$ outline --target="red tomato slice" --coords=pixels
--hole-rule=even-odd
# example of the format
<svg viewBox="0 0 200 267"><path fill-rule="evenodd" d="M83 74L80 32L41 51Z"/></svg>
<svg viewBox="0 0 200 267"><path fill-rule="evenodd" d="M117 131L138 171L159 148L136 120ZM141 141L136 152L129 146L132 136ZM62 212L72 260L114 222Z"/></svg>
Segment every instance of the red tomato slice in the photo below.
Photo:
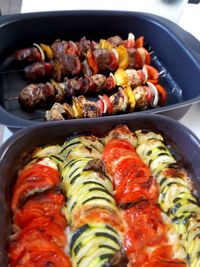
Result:
<svg viewBox="0 0 200 267"><path fill-rule="evenodd" d="M56 215L61 213L62 206L64 205L64 196L61 194L52 193L48 193L46 194L42 194L31 199L27 201L25 205L23 206L21 210L17 210L14 215L13 223L17 225L21 228L23 228L34 219L38 217L47 216L45 217L50 217L53 219ZM64 226L65 228L66 224L66 222Z"/></svg>
<svg viewBox="0 0 200 267"><path fill-rule="evenodd" d="M102 97L105 99L107 106L107 110L109 115L112 115L113 111L112 103L111 102L108 96L104 94Z"/></svg>
<svg viewBox="0 0 200 267"><path fill-rule="evenodd" d="M153 83L155 86L158 82L159 74L157 70L157 68L156 70L153 66L147 65L146 66L148 74L148 80L146 81Z"/></svg>
<svg viewBox="0 0 200 267"><path fill-rule="evenodd" d="M97 102L97 104L100 110L102 116L104 109L104 105L102 100L100 98Z"/></svg>
<svg viewBox="0 0 200 267"><path fill-rule="evenodd" d="M53 222L49 219L44 217L39 217L41 218L34 219L29 225L19 232L19 233L14 241L10 243L9 255L13 264L17 262L22 256L26 250L28 244L35 240L45 240L51 242L59 247L65 248L64 247L67 243L66 235L65 234L64 229L61 229L57 224Z"/></svg>
<svg viewBox="0 0 200 267"><path fill-rule="evenodd" d="M145 89L147 93L146 98L149 103L152 101L152 96L153 98L152 92L148 86L144 86L143 88Z"/></svg>
<svg viewBox="0 0 200 267"><path fill-rule="evenodd" d="M71 266L68 256L64 253L63 249L60 248L51 242L47 240L43 239L37 240L38 239L34 240L31 240L33 241L27 243L25 251L20 259L17 264L20 266L26 267L28 266L41 267L48 266L51 262L52 266L58 267L62 266L69 267ZM13 267L17 265L15 265L11 263L11 267Z"/></svg>
<svg viewBox="0 0 200 267"><path fill-rule="evenodd" d="M164 106L166 104L167 98L167 93L165 89L159 84L157 84L155 85L159 93L159 101L161 106Z"/></svg>
<svg viewBox="0 0 200 267"><path fill-rule="evenodd" d="M150 65L151 63L151 57L148 51L143 47L143 49L145 53L145 63L146 65Z"/></svg>
<svg viewBox="0 0 200 267"><path fill-rule="evenodd" d="M172 253L172 247L169 245L165 245L159 247L153 251L147 263L143 265L145 266L143 267L151 267L155 266L162 267L176 267L178 266L185 267L188 265L182 260L178 259L174 259Z"/></svg>
<svg viewBox="0 0 200 267"><path fill-rule="evenodd" d="M45 69L46 75L51 75L52 73L52 64L50 63L45 63Z"/></svg>
<svg viewBox="0 0 200 267"><path fill-rule="evenodd" d="M15 187L16 187L23 183L28 179L34 178L35 175L44 175L50 177L55 183L59 183L60 181L59 177L60 177L59 171L51 167L36 163L26 168L19 172L19 176L16 183Z"/></svg>
<svg viewBox="0 0 200 267"><path fill-rule="evenodd" d="M87 51L87 60L89 65L92 70L93 75L98 73L99 69L98 65L97 64L93 55L92 49L90 47Z"/></svg>
<svg viewBox="0 0 200 267"><path fill-rule="evenodd" d="M83 207L82 207L74 214L73 219L72 230L75 231L76 229L89 222L103 222L107 224L111 225L115 228L117 228L120 232L124 232L125 231L125 227L124 222L119 213L118 213L113 210L109 210L105 208L101 207L85 206Z"/></svg>
<svg viewBox="0 0 200 267"><path fill-rule="evenodd" d="M116 57L114 53L115 52L110 52L110 68L111 72L117 71L116 70L118 67L118 62Z"/></svg>
<svg viewBox="0 0 200 267"><path fill-rule="evenodd" d="M22 230L20 232L16 239L16 242L18 242L22 240L30 240L32 239L31 236L34 231L39 231L46 239L50 240L59 246L64 247L67 243L67 242L64 230L60 228L57 224L51 221L51 219L44 217L38 217L31 222Z"/></svg>
<svg viewBox="0 0 200 267"><path fill-rule="evenodd" d="M140 36L140 37L136 39L135 44L135 48L139 48L143 47L144 43L144 36Z"/></svg>
<svg viewBox="0 0 200 267"><path fill-rule="evenodd" d="M104 87L105 85L105 90L110 91L114 89L116 85L115 84L115 80L114 76L110 75L106 80L105 84Z"/></svg>
<svg viewBox="0 0 200 267"><path fill-rule="evenodd" d="M70 40L67 44L65 51L65 54L70 55L75 55L73 56L77 55L77 49L76 44L71 41Z"/></svg>
<svg viewBox="0 0 200 267"><path fill-rule="evenodd" d="M137 69L141 69L143 66L143 59L140 53L136 50L135 53L135 61L136 59L135 68Z"/></svg>
<svg viewBox="0 0 200 267"><path fill-rule="evenodd" d="M56 185L58 184L54 182L53 182L51 178L49 177L43 177L38 175L34 177L34 180L30 181L26 181L26 182L16 187L15 186L13 197L11 203L11 207L13 212L15 212L18 206L20 200L25 197L33 195L38 192L42 192L43 191L51 188Z"/></svg>
<svg viewBox="0 0 200 267"><path fill-rule="evenodd" d="M145 250L146 247L151 246L159 246L165 244L167 240L166 237L166 230L165 226L162 221L160 209L155 205L147 201L143 201L126 210L125 215L125 219L129 227L129 229L125 237L125 247L128 253L140 253L140 250Z"/></svg>
<svg viewBox="0 0 200 267"><path fill-rule="evenodd" d="M110 152L108 151L113 148L121 148L130 150L134 150L135 152L135 149L131 143L127 141L119 139L116 139L114 138L110 140L106 145L104 149L104 153L106 154Z"/></svg>

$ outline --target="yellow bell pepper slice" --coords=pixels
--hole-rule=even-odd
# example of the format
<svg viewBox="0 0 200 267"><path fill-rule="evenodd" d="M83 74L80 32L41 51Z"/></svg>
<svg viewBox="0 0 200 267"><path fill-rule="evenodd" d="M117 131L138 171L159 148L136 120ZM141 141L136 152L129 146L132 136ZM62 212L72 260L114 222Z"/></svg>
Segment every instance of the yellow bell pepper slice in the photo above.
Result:
<svg viewBox="0 0 200 267"><path fill-rule="evenodd" d="M83 117L83 113L78 100L76 97L72 97L72 104L73 102L72 108L75 118L81 118Z"/></svg>
<svg viewBox="0 0 200 267"><path fill-rule="evenodd" d="M123 45L119 45L116 49L118 53L119 57L119 68L126 69L127 69L127 68L129 64L129 56L127 50Z"/></svg>
<svg viewBox="0 0 200 267"><path fill-rule="evenodd" d="M50 46L44 44L40 44L40 46L48 59L51 60L53 57L53 53L50 47Z"/></svg>
<svg viewBox="0 0 200 267"><path fill-rule="evenodd" d="M111 51L113 47L113 45L106 40L104 39L100 39L100 47L101 49L105 49L109 51Z"/></svg>
<svg viewBox="0 0 200 267"><path fill-rule="evenodd" d="M128 82L128 76L126 72L125 73L124 69L120 68L118 68L116 72L114 74L115 82L117 86L121 86L123 87L127 86Z"/></svg>
<svg viewBox="0 0 200 267"><path fill-rule="evenodd" d="M126 94L128 98L128 102L130 106L130 111L133 111L135 107L136 103L135 97L133 91L130 86L127 86L124 90L124 91Z"/></svg>

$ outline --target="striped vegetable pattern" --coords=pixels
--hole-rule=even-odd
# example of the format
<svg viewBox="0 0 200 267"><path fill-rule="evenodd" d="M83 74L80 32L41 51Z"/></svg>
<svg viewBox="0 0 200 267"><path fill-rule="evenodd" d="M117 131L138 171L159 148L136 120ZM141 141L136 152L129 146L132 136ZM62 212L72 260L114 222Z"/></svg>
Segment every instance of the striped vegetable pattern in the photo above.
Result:
<svg viewBox="0 0 200 267"><path fill-rule="evenodd" d="M150 168L154 176L157 180L160 186L160 191L158 201L161 208L171 219L183 243L187 256L190 267L200 267L200 207L197 198L193 193L192 183L186 170L180 166L178 164L172 155L164 142L163 138L159 133L138 131L136 133L138 140L137 152L144 161Z"/></svg>
<svg viewBox="0 0 200 267"><path fill-rule="evenodd" d="M121 243L120 228L122 227L122 223L116 203L112 194L113 190L112 182L107 176L103 174L98 164L103 148L103 144L94 136L80 136L64 143L61 153L64 159L61 174L62 172L62 188L66 195L67 201L64 210L65 214L70 226L71 235L70 244L70 253L73 266L87 267L106 266L117 254L121 253Z"/></svg>

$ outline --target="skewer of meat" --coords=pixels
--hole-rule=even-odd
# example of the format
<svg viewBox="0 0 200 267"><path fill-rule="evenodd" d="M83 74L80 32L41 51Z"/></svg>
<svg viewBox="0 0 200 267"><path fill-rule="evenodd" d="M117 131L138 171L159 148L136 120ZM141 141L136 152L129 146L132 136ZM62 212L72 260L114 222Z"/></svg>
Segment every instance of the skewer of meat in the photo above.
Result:
<svg viewBox="0 0 200 267"><path fill-rule="evenodd" d="M49 54L48 58L51 62L44 62L45 56L40 47L42 61L37 61L28 66L24 69L27 79L33 80L51 75L55 80L60 81L62 77L66 75L73 76L82 73L90 76L99 73L105 74L106 73L116 71L117 67L125 69L131 68L137 69L142 68L144 64L150 64L150 56L147 50L143 47L143 43L139 43L136 47L137 39L135 43L132 33L131 36L128 40L124 41L118 36L112 37L107 40L101 39L99 43L92 42L82 38L79 44L80 49L74 49L72 53L71 49L66 51L66 41L62 41L58 40L52 45L53 49L48 46L44 45L48 50L47 54ZM26 54L25 52L20 50L16 54L18 59L24 58ZM35 47L31 50L35 51ZM32 58L33 54L29 57ZM71 41L74 45L76 44Z"/></svg>
<svg viewBox="0 0 200 267"><path fill-rule="evenodd" d="M142 36L135 40L135 36L131 33L129 33L128 37L125 41L119 36L114 36L110 37L106 40L104 39L100 39L99 43L92 40L86 39L86 37L82 37L79 42L75 42L71 40L67 41L58 39L53 42L50 46L42 43L40 44L33 43L33 46L31 47L20 49L15 52L15 56L18 61L23 61L36 62L55 59L55 58L59 58L60 55L65 55L84 56L89 48L93 49L92 50L100 48L111 48L116 47L123 44L126 48L138 48L143 47L144 43L144 37Z"/></svg>
<svg viewBox="0 0 200 267"><path fill-rule="evenodd" d="M109 97L105 94L103 95L99 95L99 99L97 102L88 100L82 95L77 97L73 96L72 99L72 106L66 103L62 104L56 102L50 110L46 111L45 117L47 121L60 120L80 118L89 118L100 117L106 115L112 115L129 110L132 112L135 110L144 110L151 107L157 107L158 105L162 105L162 97L159 93L160 87L164 90L161 85L155 85L150 82L147 82L147 86L138 86L132 90L131 86L126 86L123 90L120 86L118 91Z"/></svg>
<svg viewBox="0 0 200 267"><path fill-rule="evenodd" d="M81 60L78 56L70 55L60 55L59 58L55 59L50 62L36 62L29 65L24 68L25 77L29 80L34 80L51 76L57 81L61 81L62 77L67 76L72 76L83 74L90 76L94 75L98 73L105 74L109 72L114 72L117 68L130 69L139 69L143 67L147 63L146 59L139 56L137 49L133 49L133 50L129 55L127 52L125 47L120 46L119 50L123 50L119 53L123 54L119 60L119 54L114 53L113 51L109 51L105 49L88 50L85 59L81 61ZM143 48L140 48L143 54Z"/></svg>
<svg viewBox="0 0 200 267"><path fill-rule="evenodd" d="M102 91L110 92L118 86L126 86L127 84L134 88L140 85L144 85L148 81L157 84L159 75L156 69L147 65L145 65L142 70L126 69L128 70L118 69L113 76L112 72L108 77L102 74L97 74L90 76L86 75L83 77L77 77L70 79L66 77L62 83L58 83L53 80L44 84L41 83L37 84L31 84L22 89L19 95L19 101L22 106L28 109L33 109L39 106L46 106L54 102L62 102L66 100L70 96L84 94L82 95L91 94L96 94Z"/></svg>

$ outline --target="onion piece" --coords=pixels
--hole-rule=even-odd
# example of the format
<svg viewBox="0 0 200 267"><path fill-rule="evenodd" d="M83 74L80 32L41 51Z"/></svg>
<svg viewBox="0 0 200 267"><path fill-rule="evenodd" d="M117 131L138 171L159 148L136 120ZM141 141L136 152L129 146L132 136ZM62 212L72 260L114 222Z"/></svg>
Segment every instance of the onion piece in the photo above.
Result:
<svg viewBox="0 0 200 267"><path fill-rule="evenodd" d="M141 47L142 48L137 48L137 50L140 55L142 59L142 65L144 65L146 58L145 52L143 48Z"/></svg>
<svg viewBox="0 0 200 267"><path fill-rule="evenodd" d="M133 33L129 33L128 36L128 40L132 40L131 41L135 42L135 35Z"/></svg>
<svg viewBox="0 0 200 267"><path fill-rule="evenodd" d="M114 87L116 87L116 81L114 76L112 72L109 74L109 77L111 77L113 81Z"/></svg>
<svg viewBox="0 0 200 267"><path fill-rule="evenodd" d="M40 52L42 61L45 61L45 56L43 51L41 47L39 47L41 46L35 43L33 43L33 47L34 45L39 51Z"/></svg>
<svg viewBox="0 0 200 267"><path fill-rule="evenodd" d="M104 115L107 111L107 107L108 109L107 104L104 98L100 95L98 97L102 100L104 107L103 113Z"/></svg>
<svg viewBox="0 0 200 267"><path fill-rule="evenodd" d="M135 37L133 33L129 33L128 36L127 40L124 41L124 44L126 48L135 48Z"/></svg>
<svg viewBox="0 0 200 267"><path fill-rule="evenodd" d="M119 88L119 90L123 97L123 104L122 111L125 111L127 107L128 102L128 98L126 94L122 88Z"/></svg>
<svg viewBox="0 0 200 267"><path fill-rule="evenodd" d="M144 65L142 69L143 72L145 76L144 83L146 83L148 78L148 72L146 66Z"/></svg>
<svg viewBox="0 0 200 267"><path fill-rule="evenodd" d="M116 49L114 48L112 48L112 51L117 61L118 64L119 62L119 55Z"/></svg>
<svg viewBox="0 0 200 267"><path fill-rule="evenodd" d="M153 107L157 107L159 99L159 95L157 90L155 86L155 85L150 82L147 82L147 84L150 89L152 93L152 99L150 103L151 106Z"/></svg>

